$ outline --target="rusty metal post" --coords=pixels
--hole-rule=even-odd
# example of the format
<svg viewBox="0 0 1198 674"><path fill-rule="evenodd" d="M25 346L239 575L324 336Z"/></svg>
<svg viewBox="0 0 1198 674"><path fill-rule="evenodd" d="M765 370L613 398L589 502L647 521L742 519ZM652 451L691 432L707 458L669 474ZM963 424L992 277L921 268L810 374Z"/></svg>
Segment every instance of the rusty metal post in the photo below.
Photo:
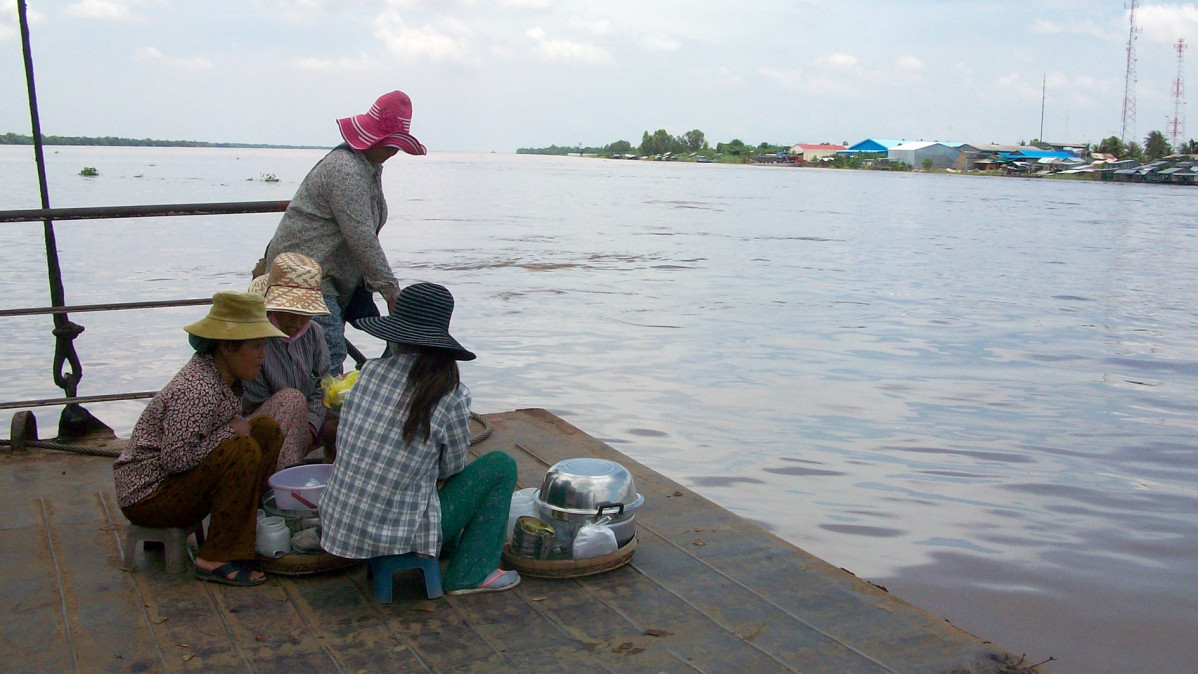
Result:
<svg viewBox="0 0 1198 674"><path fill-rule="evenodd" d="M66 313L53 316L53 334L56 340L53 364L53 377L56 385L63 389L67 397L75 397L82 375L82 367L72 341L83 331L83 327L70 321ZM18 10L34 147L42 209L50 208L39 115L38 111L26 4L24 0L18 0ZM80 405L72 403L65 407L59 420L59 438L73 438L97 431L112 433L111 428L101 422ZM43 224L51 302L52 306L64 306L65 300L55 236L51 218L43 218ZM70 372L63 372L66 365L70 366Z"/></svg>

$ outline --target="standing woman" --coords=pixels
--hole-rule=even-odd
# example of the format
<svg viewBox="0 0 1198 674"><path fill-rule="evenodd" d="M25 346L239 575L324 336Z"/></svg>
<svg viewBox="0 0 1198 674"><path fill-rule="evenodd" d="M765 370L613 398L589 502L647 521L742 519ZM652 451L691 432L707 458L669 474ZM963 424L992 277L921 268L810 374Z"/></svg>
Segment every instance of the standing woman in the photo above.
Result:
<svg viewBox="0 0 1198 674"><path fill-rule="evenodd" d="M334 555L356 559L413 552L436 557L444 546L455 542L443 583L449 595L512 589L520 582L517 572L498 570L510 502L517 478L515 460L501 451L490 452L467 466L467 449L469 444L470 394L460 382L457 361L476 358L448 333L454 299L443 286L419 282L401 290L391 316L359 319L355 326L393 345L396 354L365 363L342 408L334 470L321 497L322 547Z"/></svg>
<svg viewBox="0 0 1198 674"><path fill-rule="evenodd" d="M265 359L258 377L245 382L243 402L245 417L250 418L262 414L273 417L280 425L285 437L276 466L280 470L300 463L317 441L330 443L335 426L323 402L321 379L329 374L330 363L324 336L319 328L313 329L312 317L330 314L320 292L322 269L313 259L298 253L282 253L275 258L268 274L254 279L249 290L263 295L268 318L285 336L268 340ZM306 397L306 407L297 410L292 406L280 406L276 393L287 388L296 389ZM330 445L326 456L333 455Z"/></svg>
<svg viewBox="0 0 1198 674"><path fill-rule="evenodd" d="M260 416L248 421L242 417L242 380L255 378L263 361L267 339L284 335L268 321L261 296L224 290L213 295L213 304L206 318L185 327L196 354L151 400L133 428L129 443L114 463L115 492L123 515L134 524L150 527L177 527L190 525L210 515L207 535L195 558L195 574L199 579L232 585L256 585L266 581L263 573L253 568L257 506L275 466L284 435L270 416ZM276 394L291 405L303 405L302 396L292 388Z"/></svg>
<svg viewBox="0 0 1198 674"><path fill-rule="evenodd" d="M382 295L391 311L400 288L377 236L389 216L381 182L382 165L401 150L410 155L426 155L427 149L409 133L412 113L411 99L399 90L380 96L366 114L336 120L344 142L318 162L298 187L266 251L264 260L268 265L280 252L298 252L313 258L323 269L321 289L331 314L314 318L325 333L333 374L341 374L346 354L344 321L357 315L344 316L355 295L376 316L371 291Z"/></svg>

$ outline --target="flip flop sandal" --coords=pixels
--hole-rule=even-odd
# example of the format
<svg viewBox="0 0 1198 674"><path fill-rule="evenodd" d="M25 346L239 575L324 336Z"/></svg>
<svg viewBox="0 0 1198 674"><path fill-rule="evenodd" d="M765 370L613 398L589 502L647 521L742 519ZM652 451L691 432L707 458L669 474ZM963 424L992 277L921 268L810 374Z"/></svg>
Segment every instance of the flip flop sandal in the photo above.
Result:
<svg viewBox="0 0 1198 674"><path fill-rule="evenodd" d="M516 571L495 569L478 587L453 590L447 591L448 595L464 595L487 592L497 592L509 590L519 585L521 579Z"/></svg>
<svg viewBox="0 0 1198 674"><path fill-rule="evenodd" d="M254 569L250 563L246 561L237 560L228 562L210 571L204 570L193 566L195 577L199 580L234 586L254 586L266 582L266 577L255 580L251 577ZM230 572L235 572L232 578L227 577Z"/></svg>

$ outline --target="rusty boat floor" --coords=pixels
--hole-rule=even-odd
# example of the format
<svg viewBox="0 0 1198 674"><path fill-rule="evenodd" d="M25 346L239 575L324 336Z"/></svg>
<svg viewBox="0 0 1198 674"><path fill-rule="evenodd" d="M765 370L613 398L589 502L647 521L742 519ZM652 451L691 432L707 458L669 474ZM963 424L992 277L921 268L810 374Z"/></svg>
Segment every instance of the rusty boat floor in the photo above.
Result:
<svg viewBox="0 0 1198 674"><path fill-rule="evenodd" d="M158 558L134 573L122 571L121 539L127 522L115 504L110 459L37 449L0 453L0 657L4 671L143 671L360 672L455 671L768 672L772 671L957 673L1030 671L1012 655L807 553L623 455L544 410L529 409L484 416L494 431L471 452L506 451L519 462L521 486L537 486L549 465L567 457L592 456L618 461L632 472L645 501L637 516L639 545L631 564L602 575L566 580L526 578L515 591L427 600L417 573L397 575L395 603L375 603L362 565L309 576L272 576L261 587L241 588L199 582L189 573L167 574Z"/></svg>

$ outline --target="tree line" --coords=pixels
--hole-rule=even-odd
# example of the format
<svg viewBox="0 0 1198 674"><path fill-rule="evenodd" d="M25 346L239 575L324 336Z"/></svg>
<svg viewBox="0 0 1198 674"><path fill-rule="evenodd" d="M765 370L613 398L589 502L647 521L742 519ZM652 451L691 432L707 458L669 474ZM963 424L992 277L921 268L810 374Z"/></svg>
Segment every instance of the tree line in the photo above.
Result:
<svg viewBox="0 0 1198 674"><path fill-rule="evenodd" d="M717 143L714 148L710 146L703 131L694 129L677 136L671 135L665 128L652 132L644 131L639 145L634 146L628 140L619 140L603 146L561 146L555 145L539 148L518 148L517 154L568 155L572 154L604 156L634 154L646 156L693 154L711 157L719 156L735 161L742 161L759 154L772 154L789 150L790 145L779 145L763 142L755 146L736 139L726 143Z"/></svg>
<svg viewBox="0 0 1198 674"><path fill-rule="evenodd" d="M753 147L737 139L711 147L701 130L695 129L675 137L663 128L652 133L645 131L638 146L633 146L629 141L621 140L602 146L551 146L544 148L521 148L516 151L521 154L539 154L566 155L570 154L613 155L637 154L643 156L690 153L711 157L717 156L732 161L747 161L751 156L789 151L790 145L779 145L763 142ZM1161 131L1152 131L1145 138L1143 144L1132 141L1125 144L1118 136L1112 136L1086 148L1090 151L1116 155L1119 159L1131 159L1141 162L1153 161L1174 154L1198 154L1198 140L1181 141L1175 149ZM1040 146L1039 140L1035 139L1028 143L1021 141L1020 145Z"/></svg>
<svg viewBox="0 0 1198 674"><path fill-rule="evenodd" d="M42 145L65 146L140 146L163 147L201 147L224 148L272 148L295 149L319 149L318 146L299 146L239 143L217 143L196 141L145 139L138 139L108 136L100 137L72 136L59 136L42 134ZM11 133L0 134L0 145L33 145L33 136Z"/></svg>
<svg viewBox="0 0 1198 674"><path fill-rule="evenodd" d="M1117 135L1109 137L1101 141L1098 145L1091 148L1095 152L1113 154L1120 159L1132 159L1140 162L1153 161L1174 154L1198 154L1198 140L1193 139L1179 143L1175 149L1161 131L1151 131L1145 138L1142 146L1133 140L1125 144Z"/></svg>

